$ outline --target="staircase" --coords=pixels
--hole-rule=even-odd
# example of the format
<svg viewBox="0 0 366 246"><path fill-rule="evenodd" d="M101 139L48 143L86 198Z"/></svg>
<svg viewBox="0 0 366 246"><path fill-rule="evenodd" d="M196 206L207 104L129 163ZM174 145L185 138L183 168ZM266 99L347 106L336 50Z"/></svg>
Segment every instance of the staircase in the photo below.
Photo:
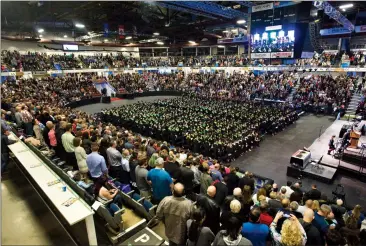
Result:
<svg viewBox="0 0 366 246"><path fill-rule="evenodd" d="M355 87L355 92L354 92L350 102L347 108L346 113L348 115L355 115L356 113L356 111L361 99L361 95L360 93L356 93L357 88L360 83L362 83L362 78L359 78L359 79Z"/></svg>
<svg viewBox="0 0 366 246"><path fill-rule="evenodd" d="M292 89L288 97L287 96L287 100L291 105L293 98L294 95L298 89L300 85L300 77L297 82L293 88Z"/></svg>
<svg viewBox="0 0 366 246"><path fill-rule="evenodd" d="M346 112L347 115L354 115L356 114L357 106L358 106L361 99L361 94L359 93L354 92L354 93L349 104L347 109Z"/></svg>
<svg viewBox="0 0 366 246"><path fill-rule="evenodd" d="M116 89L111 85L107 82L101 82L97 83L94 83L95 88L101 93L101 90L104 88L108 89L107 90L107 96L111 96L113 94L111 93L116 94Z"/></svg>

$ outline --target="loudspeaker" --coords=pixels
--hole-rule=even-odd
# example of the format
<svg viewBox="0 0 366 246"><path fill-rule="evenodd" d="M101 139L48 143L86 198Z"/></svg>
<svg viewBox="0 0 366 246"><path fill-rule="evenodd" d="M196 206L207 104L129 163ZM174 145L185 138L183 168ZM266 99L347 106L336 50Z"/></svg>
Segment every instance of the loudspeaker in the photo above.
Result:
<svg viewBox="0 0 366 246"><path fill-rule="evenodd" d="M314 49L317 53L322 53L323 49L320 42L320 24L318 21L317 23L313 22L311 23L309 23L309 29L310 41Z"/></svg>
<svg viewBox="0 0 366 246"><path fill-rule="evenodd" d="M287 172L286 175L292 177L297 178L301 177L301 170L298 168L292 166L288 166L287 168Z"/></svg>

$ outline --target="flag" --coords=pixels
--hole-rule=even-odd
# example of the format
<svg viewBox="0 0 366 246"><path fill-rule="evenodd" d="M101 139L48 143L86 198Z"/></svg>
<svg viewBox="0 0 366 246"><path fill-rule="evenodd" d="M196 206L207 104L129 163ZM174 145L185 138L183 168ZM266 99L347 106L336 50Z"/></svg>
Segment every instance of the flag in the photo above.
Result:
<svg viewBox="0 0 366 246"><path fill-rule="evenodd" d="M119 37L120 39L124 38L125 33L124 29L124 25L119 25L118 28Z"/></svg>
<svg viewBox="0 0 366 246"><path fill-rule="evenodd" d="M109 27L108 23L104 23L104 36L107 37L108 37L109 33Z"/></svg>

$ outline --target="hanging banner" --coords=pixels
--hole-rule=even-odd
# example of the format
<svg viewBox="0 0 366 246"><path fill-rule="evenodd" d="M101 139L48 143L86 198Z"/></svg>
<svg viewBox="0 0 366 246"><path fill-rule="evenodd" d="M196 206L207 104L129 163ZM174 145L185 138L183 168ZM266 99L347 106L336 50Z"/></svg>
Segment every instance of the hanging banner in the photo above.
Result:
<svg viewBox="0 0 366 246"><path fill-rule="evenodd" d="M122 39L124 38L125 33L124 29L124 25L119 25L118 28L119 38Z"/></svg>
<svg viewBox="0 0 366 246"><path fill-rule="evenodd" d="M366 25L361 25L363 26L355 26L355 32L358 33L362 32L366 32Z"/></svg>
<svg viewBox="0 0 366 246"><path fill-rule="evenodd" d="M255 5L257 6L252 6L252 11L253 13L256 12L267 10L273 9L273 3L265 3L267 4Z"/></svg>
<svg viewBox="0 0 366 246"><path fill-rule="evenodd" d="M104 32L104 37L108 37L109 33L109 27L108 23L104 23L104 30L103 28Z"/></svg>
<svg viewBox="0 0 366 246"><path fill-rule="evenodd" d="M271 58L292 58L293 56L293 52L274 52L276 53L271 53Z"/></svg>
<svg viewBox="0 0 366 246"><path fill-rule="evenodd" d="M349 34L352 32L350 31L346 28L342 27L337 27L335 28L326 29L322 29L320 30L320 34L321 36L338 35L345 34Z"/></svg>
<svg viewBox="0 0 366 246"><path fill-rule="evenodd" d="M254 59L260 59L271 58L271 57L270 53L251 53L251 58Z"/></svg>

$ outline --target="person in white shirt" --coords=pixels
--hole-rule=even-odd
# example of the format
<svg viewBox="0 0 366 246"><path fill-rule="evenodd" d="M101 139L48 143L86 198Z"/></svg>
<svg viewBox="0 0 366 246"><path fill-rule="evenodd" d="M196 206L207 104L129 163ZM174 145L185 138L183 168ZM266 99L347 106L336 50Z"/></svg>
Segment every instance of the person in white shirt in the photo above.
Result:
<svg viewBox="0 0 366 246"><path fill-rule="evenodd" d="M124 149L122 153L121 166L122 166L121 179L121 183L125 184L129 184L131 179L130 178L130 166L129 164L130 154L128 149Z"/></svg>
<svg viewBox="0 0 366 246"><path fill-rule="evenodd" d="M286 193L284 194L286 198L290 198L290 195L294 192L291 188L290 185L291 187L292 183L291 181L288 181L286 186L282 186L281 189L285 188L286 189Z"/></svg>

